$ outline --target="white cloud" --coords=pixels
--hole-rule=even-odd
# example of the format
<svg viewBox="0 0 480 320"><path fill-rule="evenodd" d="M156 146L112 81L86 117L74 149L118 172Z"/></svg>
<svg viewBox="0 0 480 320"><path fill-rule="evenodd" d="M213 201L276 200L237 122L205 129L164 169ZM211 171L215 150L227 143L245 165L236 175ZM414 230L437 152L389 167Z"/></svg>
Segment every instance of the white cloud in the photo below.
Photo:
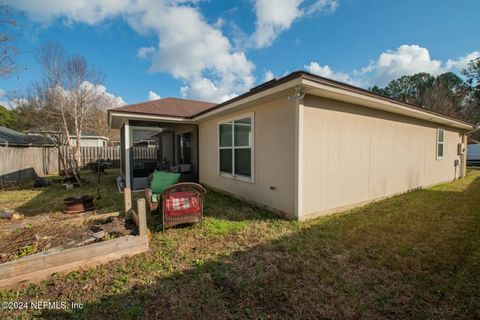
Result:
<svg viewBox="0 0 480 320"><path fill-rule="evenodd" d="M87 81L86 81L82 84L87 88L94 88L97 94L102 96L107 99L108 108L121 106L127 104L123 99L121 96L117 96L107 91L107 89L104 85L100 84L93 84Z"/></svg>
<svg viewBox="0 0 480 320"><path fill-rule="evenodd" d="M267 70L264 74L263 81L266 82L274 79L275 77L275 76L271 70Z"/></svg>
<svg viewBox="0 0 480 320"><path fill-rule="evenodd" d="M335 71L328 65L321 66L318 62L313 62L303 67L310 72L325 77L359 86L366 87L375 85L382 86L387 85L389 81L396 79L404 75L412 75L421 72L426 72L435 75L450 71L457 71L465 67L469 61L480 56L480 51L475 51L457 59L448 59L446 63L439 60L432 59L427 48L421 47L417 45L402 45L395 50L389 50L380 54L378 58L365 67L348 73Z"/></svg>
<svg viewBox="0 0 480 320"><path fill-rule="evenodd" d="M4 90L0 88L0 105L8 109L13 109L15 106L15 104L9 99L7 95L7 91Z"/></svg>
<svg viewBox="0 0 480 320"><path fill-rule="evenodd" d="M255 9L257 20L256 25L256 29L252 36L253 45L259 48L269 46L281 32L290 28L294 20L300 17L302 13L299 7L302 1L300 0L257 0L255 3Z"/></svg>
<svg viewBox="0 0 480 320"><path fill-rule="evenodd" d="M256 15L256 28L251 37L252 47L261 48L271 45L281 32L289 29L294 21L305 15L309 15L321 10L334 12L338 5L337 0L317 0L313 1L299 0L256 0L254 7Z"/></svg>
<svg viewBox="0 0 480 320"><path fill-rule="evenodd" d="M100 2L91 0L75 1L49 0L40 0L32 2L27 0L8 0L7 3L18 9L23 10L34 20L45 23L57 18L92 24L97 24L109 18L120 17L124 18L134 30L140 33L156 32L159 40L158 48L140 48L137 53L139 57L152 57L151 72L167 72L183 82L188 90L183 90L189 97L219 102L228 97L239 94L249 89L255 82L253 75L254 64L247 59L244 52L234 49L229 40L219 28L220 22L217 26L207 23L195 5L199 1L173 0L105 0Z"/></svg>
<svg viewBox="0 0 480 320"><path fill-rule="evenodd" d="M152 46L148 47L142 47L137 50L137 56L142 59L146 59L150 57L151 55L155 50L156 49Z"/></svg>
<svg viewBox="0 0 480 320"><path fill-rule="evenodd" d="M26 99L19 97L15 97L16 93L17 92L11 92L13 91L8 92L5 90L0 88L0 105L6 108L11 110L16 108L19 105L25 102L27 100Z"/></svg>
<svg viewBox="0 0 480 320"><path fill-rule="evenodd" d="M339 4L337 0L317 0L312 3L311 3L306 7L305 12L307 14L312 14L318 11L322 11L333 12L337 9Z"/></svg>
<svg viewBox="0 0 480 320"><path fill-rule="evenodd" d="M216 102L223 102L239 95L236 93L230 93L229 90L225 90L225 86L218 86L209 79L205 77L199 77L201 78L196 78L191 82L190 86L185 86L181 88L182 97L186 98L191 96L195 97L200 100L208 100L208 98L213 96L217 97ZM249 87L253 86L253 80L252 83Z"/></svg>
<svg viewBox="0 0 480 320"><path fill-rule="evenodd" d="M454 60L448 59L447 64L446 62L447 69L455 69L460 70L466 68L469 62L480 57L480 51L475 51L473 52L468 54L456 60Z"/></svg>
<svg viewBox="0 0 480 320"><path fill-rule="evenodd" d="M309 64L304 66L304 67L308 72L327 78L354 85L358 85L358 82L352 78L349 74L341 72L334 72L329 65L322 66L318 63L316 62L312 62Z"/></svg>
<svg viewBox="0 0 480 320"><path fill-rule="evenodd" d="M163 12L150 9L142 16L142 20L133 22L135 28L149 27L157 32L159 36L159 47L154 56L150 70L154 72L161 71L169 72L176 78L185 82L188 89L183 91L190 97L211 101L221 102L228 96L239 94L249 89L254 83L254 78L252 74L254 67L253 63L247 59L244 52L233 50L230 41L224 36L220 30L207 23L196 9L189 7L166 7L162 19L158 18Z"/></svg>
<svg viewBox="0 0 480 320"><path fill-rule="evenodd" d="M111 93L109 93L104 85L97 85L95 86L98 92L106 97L112 101L113 106L120 106L128 104L123 100L124 99L120 96L117 96Z"/></svg>
<svg viewBox="0 0 480 320"><path fill-rule="evenodd" d="M126 7L130 7L131 0L109 0L99 1L87 0L75 1L53 0L38 0L34 1L26 0L8 0L4 2L13 7L26 12L31 18L39 22L48 23L57 18L62 18L69 26L73 22L83 22L92 25L104 20L115 16L124 12Z"/></svg>
<svg viewBox="0 0 480 320"><path fill-rule="evenodd" d="M152 91L149 91L148 95L148 99L149 101L161 99L160 95L159 95L156 93Z"/></svg>
<svg viewBox="0 0 480 320"><path fill-rule="evenodd" d="M411 75L420 72L425 72L436 75L446 71L440 60L435 60L431 59L428 49L415 45L402 45L395 50L383 52L376 61L372 62L366 67L363 68L359 71L355 72L356 75L370 78L372 82L378 85L385 85L390 81L404 75Z"/></svg>

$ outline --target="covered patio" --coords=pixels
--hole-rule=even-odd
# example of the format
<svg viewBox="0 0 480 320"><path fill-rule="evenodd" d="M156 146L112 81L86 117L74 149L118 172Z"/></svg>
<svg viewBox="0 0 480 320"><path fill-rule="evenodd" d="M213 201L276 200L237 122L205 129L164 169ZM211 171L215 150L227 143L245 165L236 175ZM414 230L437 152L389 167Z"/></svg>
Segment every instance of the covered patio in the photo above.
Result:
<svg viewBox="0 0 480 320"><path fill-rule="evenodd" d="M129 135L129 139L123 139L130 142L124 146L129 148L131 181L132 191L142 190L148 186L148 176L156 170L182 173L181 174L180 182L194 182L198 181L197 157L197 129L196 125L165 123L140 123L133 121L122 130L122 135ZM122 152L121 171L125 178L127 169L126 152ZM126 133L126 127L129 130L129 134Z"/></svg>
<svg viewBox="0 0 480 320"><path fill-rule="evenodd" d="M156 170L181 173L180 182L198 182L198 126L189 119L190 116L207 109L211 108L214 104L182 99L167 98L134 105L130 105L109 110L109 122L111 127L120 129L121 157L121 174L119 180L123 190L125 199L125 210L127 211L132 208L131 192L142 192L149 184L149 176Z"/></svg>

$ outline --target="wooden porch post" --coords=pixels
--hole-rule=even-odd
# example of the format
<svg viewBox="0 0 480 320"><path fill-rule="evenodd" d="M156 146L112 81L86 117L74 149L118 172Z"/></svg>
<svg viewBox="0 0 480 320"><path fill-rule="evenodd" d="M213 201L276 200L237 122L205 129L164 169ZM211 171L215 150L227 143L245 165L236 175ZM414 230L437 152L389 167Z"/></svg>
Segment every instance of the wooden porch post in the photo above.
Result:
<svg viewBox="0 0 480 320"><path fill-rule="evenodd" d="M124 127L125 133L124 131L125 155L125 183L124 196L125 212L126 218L130 218L130 211L132 208L131 184L131 161L130 157L131 143L131 133L129 124L129 120L126 120Z"/></svg>

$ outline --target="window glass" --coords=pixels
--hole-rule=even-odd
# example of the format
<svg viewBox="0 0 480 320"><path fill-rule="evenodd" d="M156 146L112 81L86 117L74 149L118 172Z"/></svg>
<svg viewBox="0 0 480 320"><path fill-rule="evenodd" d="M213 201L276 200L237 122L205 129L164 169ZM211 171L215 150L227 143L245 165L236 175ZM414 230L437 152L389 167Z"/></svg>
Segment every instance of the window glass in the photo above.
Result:
<svg viewBox="0 0 480 320"><path fill-rule="evenodd" d="M252 118L249 117L229 122L219 124L219 166L220 172L230 174L233 176L251 177L252 168L252 150L251 150L253 141L252 130Z"/></svg>
<svg viewBox="0 0 480 320"><path fill-rule="evenodd" d="M443 129L439 129L438 132L438 142L444 142L444 131Z"/></svg>
<svg viewBox="0 0 480 320"><path fill-rule="evenodd" d="M437 159L443 159L444 155L445 134L444 129L439 129L441 128L437 129Z"/></svg>
<svg viewBox="0 0 480 320"><path fill-rule="evenodd" d="M221 149L220 152L220 171L226 173L232 174L232 149Z"/></svg>
<svg viewBox="0 0 480 320"><path fill-rule="evenodd" d="M439 158L443 158L444 152L444 145L442 144L438 144L437 149L437 157Z"/></svg>
<svg viewBox="0 0 480 320"><path fill-rule="evenodd" d="M240 123L236 121L235 122L234 127L235 125L234 132L235 136L234 138L235 146L250 146L251 144L251 126L246 124Z"/></svg>
<svg viewBox="0 0 480 320"><path fill-rule="evenodd" d="M251 118L247 118L243 119L235 120L235 123L242 124L246 124L250 125L251 123Z"/></svg>
<svg viewBox="0 0 480 320"><path fill-rule="evenodd" d="M232 146L232 125L231 123L227 123L225 124L220 124L220 147L228 147Z"/></svg>
<svg viewBox="0 0 480 320"><path fill-rule="evenodd" d="M249 149L235 149L235 174L236 174L249 177L251 176L251 149L247 148Z"/></svg>

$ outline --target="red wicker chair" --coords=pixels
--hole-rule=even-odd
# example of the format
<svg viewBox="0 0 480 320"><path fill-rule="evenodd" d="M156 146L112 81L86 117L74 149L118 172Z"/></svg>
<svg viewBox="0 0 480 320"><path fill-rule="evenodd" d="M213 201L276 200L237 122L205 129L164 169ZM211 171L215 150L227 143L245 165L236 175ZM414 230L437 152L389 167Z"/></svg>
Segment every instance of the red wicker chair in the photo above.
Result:
<svg viewBox="0 0 480 320"><path fill-rule="evenodd" d="M206 190L201 185L194 183L179 183L166 188L161 195L162 221L163 231L164 233L166 228L177 225L187 223L201 223L203 228L203 203Z"/></svg>

